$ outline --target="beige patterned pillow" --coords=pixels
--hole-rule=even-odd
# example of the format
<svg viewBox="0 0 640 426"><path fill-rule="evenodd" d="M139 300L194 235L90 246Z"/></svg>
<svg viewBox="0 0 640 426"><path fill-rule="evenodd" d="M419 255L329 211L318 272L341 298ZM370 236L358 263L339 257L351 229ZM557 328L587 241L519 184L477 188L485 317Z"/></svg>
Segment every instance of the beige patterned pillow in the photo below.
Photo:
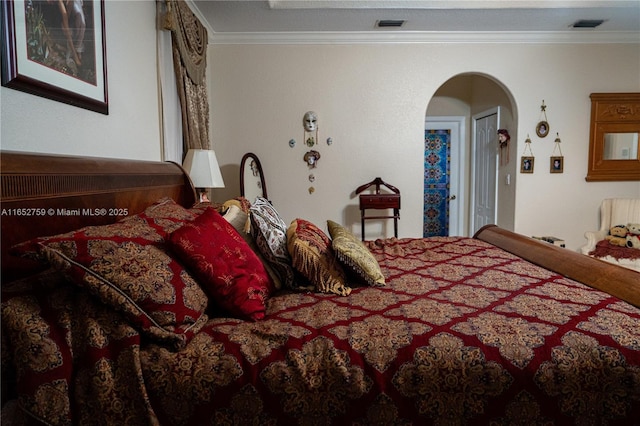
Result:
<svg viewBox="0 0 640 426"><path fill-rule="evenodd" d="M328 229L332 239L332 246L340 262L353 271L369 285L381 286L385 284L385 278L376 259L362 242L358 239L347 229L335 222L328 220L327 223Z"/></svg>

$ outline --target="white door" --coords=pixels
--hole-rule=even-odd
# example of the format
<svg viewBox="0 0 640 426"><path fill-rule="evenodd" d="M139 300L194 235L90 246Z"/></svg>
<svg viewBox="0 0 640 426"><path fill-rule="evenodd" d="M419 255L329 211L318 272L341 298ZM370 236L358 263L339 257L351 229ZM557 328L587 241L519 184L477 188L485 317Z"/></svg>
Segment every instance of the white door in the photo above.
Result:
<svg viewBox="0 0 640 426"><path fill-rule="evenodd" d="M463 179L464 173L462 169L464 155L465 155L464 143L465 127L465 118L460 116L454 117L426 117L425 124L425 130L449 130L451 139L450 158L450 178L449 201L449 235L454 236L462 235L464 228L464 216L462 208L464 205L464 183Z"/></svg>
<svg viewBox="0 0 640 426"><path fill-rule="evenodd" d="M473 116L472 120L474 128L472 145L473 155L473 171L472 175L473 185L471 209L472 213L472 222L471 231L472 235L484 225L496 223L497 215L497 184L498 156L497 133L499 121L499 108L494 109Z"/></svg>

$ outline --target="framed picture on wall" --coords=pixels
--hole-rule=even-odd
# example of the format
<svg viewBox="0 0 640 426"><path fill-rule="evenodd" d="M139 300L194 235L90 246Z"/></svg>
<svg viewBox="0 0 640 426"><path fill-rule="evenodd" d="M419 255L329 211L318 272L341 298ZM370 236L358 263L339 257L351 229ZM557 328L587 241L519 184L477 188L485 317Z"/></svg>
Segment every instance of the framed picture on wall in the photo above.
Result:
<svg viewBox="0 0 640 426"><path fill-rule="evenodd" d="M564 163L563 158L562 156L554 156L550 157L550 173L563 173L563 167Z"/></svg>
<svg viewBox="0 0 640 426"><path fill-rule="evenodd" d="M536 129L536 133L539 137L543 138L547 136L549 132L549 125L547 121L541 121L537 124Z"/></svg>
<svg viewBox="0 0 640 426"><path fill-rule="evenodd" d="M63 1L65 0L8 0L2 2L1 16L4 35L2 46L2 85L14 89L108 115L108 100L104 9L104 0Z"/></svg>
<svg viewBox="0 0 640 426"><path fill-rule="evenodd" d="M521 165L520 172L523 173L533 173L534 169L534 157L532 156L524 156L522 157L521 158Z"/></svg>

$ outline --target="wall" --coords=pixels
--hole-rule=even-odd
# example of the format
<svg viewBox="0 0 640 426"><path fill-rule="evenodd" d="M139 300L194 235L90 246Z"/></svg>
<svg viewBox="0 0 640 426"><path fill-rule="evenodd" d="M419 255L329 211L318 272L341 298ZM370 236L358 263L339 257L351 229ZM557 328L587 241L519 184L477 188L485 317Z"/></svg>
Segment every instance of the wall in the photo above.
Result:
<svg viewBox="0 0 640 426"><path fill-rule="evenodd" d="M322 226L328 218L343 223L360 234L358 201L353 191L357 186L378 176L402 190L400 237L420 236L422 227L422 165L424 119L428 104L440 86L454 76L469 72L489 76L510 94L513 105L512 156L519 161L527 134L531 136L533 152L537 159L535 173L515 175L514 230L529 235L553 235L565 238L569 248L576 249L585 242L583 233L598 226L598 206L602 198L618 196L640 197L640 182L585 183L589 139L590 92L640 91L640 49L634 44L524 44L264 45L216 45L211 47L209 63L212 80L212 144L220 159L229 190L214 190L214 197L222 199L237 193L237 165L244 153L250 151L259 155L266 175L269 197L286 221L300 216ZM317 180L311 184L307 178L310 172L302 159L307 148L302 143L302 116L309 109L319 114L321 160L313 171ZM548 163L553 151L556 132L560 134L565 162L563 174L550 174ZM535 135L535 127L540 119L540 104L544 99L551 128L551 135L542 140ZM394 235L390 224L367 228L367 238ZM469 102L481 110L479 94L469 94ZM294 149L288 146L289 139L298 141ZM333 137L333 145L326 146L326 137ZM617 64L613 67L595 66L597 64ZM312 186L316 189L312 195L307 190Z"/></svg>
<svg viewBox="0 0 640 426"><path fill-rule="evenodd" d="M4 87L0 88L0 104L1 130L0 147L5 150L152 160L160 160L158 93L156 81L156 46L155 1L106 1L105 7L109 111L108 116Z"/></svg>

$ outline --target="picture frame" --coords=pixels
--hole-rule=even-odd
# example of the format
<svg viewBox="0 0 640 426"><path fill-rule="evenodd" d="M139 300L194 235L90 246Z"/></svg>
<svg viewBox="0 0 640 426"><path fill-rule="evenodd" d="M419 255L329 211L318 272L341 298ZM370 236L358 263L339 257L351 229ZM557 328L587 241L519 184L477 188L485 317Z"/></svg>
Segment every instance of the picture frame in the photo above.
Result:
<svg viewBox="0 0 640 426"><path fill-rule="evenodd" d="M532 156L522 156L521 159L521 163L520 172L523 173L533 173L534 171L534 164L535 158Z"/></svg>
<svg viewBox="0 0 640 426"><path fill-rule="evenodd" d="M550 159L550 173L563 173L563 171L564 161L563 156L551 156Z"/></svg>
<svg viewBox="0 0 640 426"><path fill-rule="evenodd" d="M43 0L7 0L2 2L1 15L3 29L2 58L2 86L3 86L107 115L108 111L107 60L106 55L104 5L104 0L85 0L81 2L60 3Z"/></svg>
<svg viewBox="0 0 640 426"><path fill-rule="evenodd" d="M536 127L536 132L537 136L542 138L546 137L549 133L550 127L548 123L548 122L543 120L538 123Z"/></svg>

